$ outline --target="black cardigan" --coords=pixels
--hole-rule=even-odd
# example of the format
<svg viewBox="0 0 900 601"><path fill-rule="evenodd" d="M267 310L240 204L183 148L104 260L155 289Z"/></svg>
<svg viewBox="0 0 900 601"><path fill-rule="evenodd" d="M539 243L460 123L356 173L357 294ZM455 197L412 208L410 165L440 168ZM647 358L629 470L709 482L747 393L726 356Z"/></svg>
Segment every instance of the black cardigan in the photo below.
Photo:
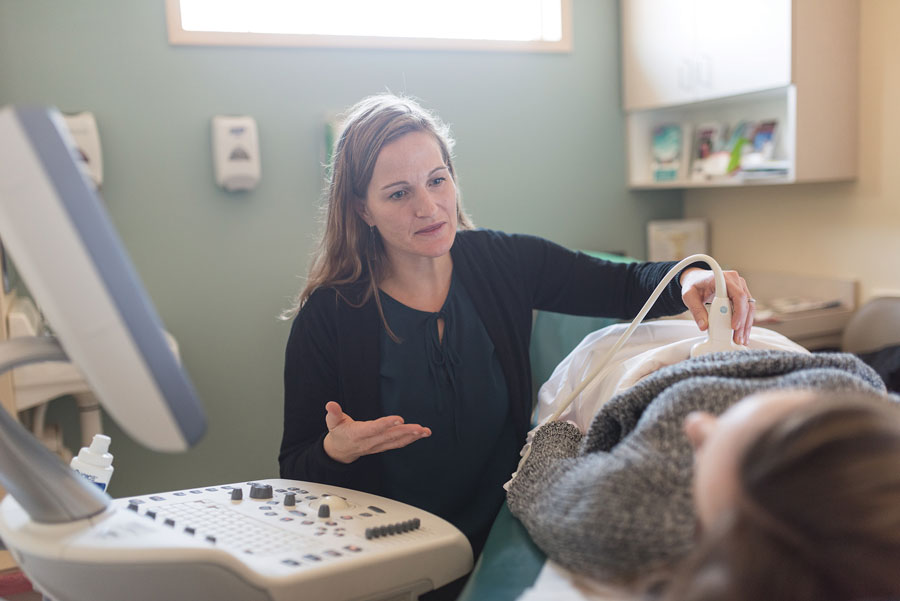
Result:
<svg viewBox="0 0 900 601"><path fill-rule="evenodd" d="M533 310L538 309L564 313L629 319L635 316L658 283L674 263L613 263L572 251L538 237L487 230L458 231L451 253L454 272L464 285L498 353L508 389L512 419L523 443L530 424L532 396L529 350ZM294 320L287 345L284 375L285 398L283 438L279 458L281 477L330 484L390 496L381 486L379 454L364 456L349 465L331 459L324 451L323 440L327 432L324 405L332 399L340 403L343 411L356 420L370 420L382 417L379 389L379 341L381 321L373 299L356 309L343 299L358 297L360 287L349 287L338 292L333 288L319 288L311 295ZM679 313L685 310L676 277L649 313L649 317Z"/></svg>

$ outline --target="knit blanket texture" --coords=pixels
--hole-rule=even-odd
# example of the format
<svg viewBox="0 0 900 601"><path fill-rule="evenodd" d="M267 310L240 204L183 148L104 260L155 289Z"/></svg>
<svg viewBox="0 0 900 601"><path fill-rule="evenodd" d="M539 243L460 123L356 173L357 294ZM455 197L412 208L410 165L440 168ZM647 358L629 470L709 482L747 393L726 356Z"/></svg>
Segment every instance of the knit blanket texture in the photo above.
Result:
<svg viewBox="0 0 900 601"><path fill-rule="evenodd" d="M853 355L841 353L805 354L781 351L741 351L708 354L663 368L612 398L599 409L586 435L567 422L550 422L536 431L530 457L509 486L507 499L510 510L523 523L534 541L549 557L569 569L605 581L627 581L672 564L691 550L695 539L696 523L691 486L694 453L681 425L691 411L704 411L719 415L736 402L753 393L775 389L799 388L856 391L885 394L885 385L876 372Z"/></svg>

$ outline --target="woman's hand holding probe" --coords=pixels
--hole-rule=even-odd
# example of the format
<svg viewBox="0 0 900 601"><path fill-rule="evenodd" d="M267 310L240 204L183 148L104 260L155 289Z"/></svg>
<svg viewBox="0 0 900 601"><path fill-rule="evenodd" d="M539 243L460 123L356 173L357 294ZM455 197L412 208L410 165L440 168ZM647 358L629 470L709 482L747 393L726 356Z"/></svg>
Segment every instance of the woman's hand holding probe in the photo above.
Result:
<svg viewBox="0 0 900 601"><path fill-rule="evenodd" d="M682 300L690 311L700 330L704 331L708 328L707 311L704 304L711 301L715 296L716 287L714 271L697 268L689 268L684 271L681 277L682 295ZM745 279L735 271L724 271L727 294L733 305L732 317L733 341L738 344L746 345L749 337L755 311L755 300L751 295Z"/></svg>
<svg viewBox="0 0 900 601"><path fill-rule="evenodd" d="M328 433L323 442L326 453L335 460L344 463L351 463L361 456L404 447L417 440L431 435L431 429L417 424L405 424L401 416L388 416L369 421L356 421L344 412L338 402L330 401L325 405Z"/></svg>

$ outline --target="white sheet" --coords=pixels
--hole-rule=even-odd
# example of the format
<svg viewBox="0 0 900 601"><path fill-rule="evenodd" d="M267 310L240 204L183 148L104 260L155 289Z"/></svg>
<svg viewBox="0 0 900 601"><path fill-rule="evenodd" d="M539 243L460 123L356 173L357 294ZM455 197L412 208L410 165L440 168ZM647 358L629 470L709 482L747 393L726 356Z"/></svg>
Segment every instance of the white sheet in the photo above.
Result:
<svg viewBox="0 0 900 601"><path fill-rule="evenodd" d="M689 358L691 349L695 344L706 340L706 334L700 331L693 320L662 320L641 324L637 327L626 345L611 359L609 372L589 385L578 395L567 410L560 415L561 420L573 422L583 432L587 431L594 416L601 406L614 395L632 386L654 371ZM550 378L539 390L536 412L537 423L543 423L598 364L630 324L616 324L589 334L556 368ZM747 347L751 349L773 349L809 353L806 349L780 334L765 328L753 327Z"/></svg>
<svg viewBox="0 0 900 601"><path fill-rule="evenodd" d="M532 587L528 588L518 597L518 601L629 601L634 599L633 595L622 589L603 585L568 570L551 560L547 560Z"/></svg>

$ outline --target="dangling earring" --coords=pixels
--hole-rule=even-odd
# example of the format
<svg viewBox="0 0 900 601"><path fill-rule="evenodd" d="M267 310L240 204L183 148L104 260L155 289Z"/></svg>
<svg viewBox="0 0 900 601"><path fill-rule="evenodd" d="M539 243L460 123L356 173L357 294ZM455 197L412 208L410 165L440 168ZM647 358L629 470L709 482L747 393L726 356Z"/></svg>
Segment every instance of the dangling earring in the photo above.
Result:
<svg viewBox="0 0 900 601"><path fill-rule="evenodd" d="M377 260L376 247L376 239L375 226L371 225L369 229L369 250L368 254L371 259Z"/></svg>

